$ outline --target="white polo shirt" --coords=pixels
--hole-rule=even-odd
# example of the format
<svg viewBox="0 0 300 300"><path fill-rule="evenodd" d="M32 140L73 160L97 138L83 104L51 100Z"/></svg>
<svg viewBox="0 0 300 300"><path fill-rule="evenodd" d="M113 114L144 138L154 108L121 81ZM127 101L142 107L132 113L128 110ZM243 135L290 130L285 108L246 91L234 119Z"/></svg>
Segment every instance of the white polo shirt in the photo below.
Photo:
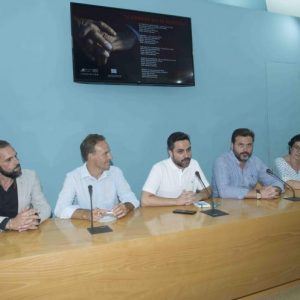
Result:
<svg viewBox="0 0 300 300"><path fill-rule="evenodd" d="M160 197L169 198L176 198L184 191L191 191L202 190L204 187L195 174L197 170L200 174L201 178L207 188L209 184L204 174L197 161L192 158L189 165L186 169L181 169L175 165L171 158L169 158L155 164L152 168L148 177L143 187L143 191L145 191Z"/></svg>

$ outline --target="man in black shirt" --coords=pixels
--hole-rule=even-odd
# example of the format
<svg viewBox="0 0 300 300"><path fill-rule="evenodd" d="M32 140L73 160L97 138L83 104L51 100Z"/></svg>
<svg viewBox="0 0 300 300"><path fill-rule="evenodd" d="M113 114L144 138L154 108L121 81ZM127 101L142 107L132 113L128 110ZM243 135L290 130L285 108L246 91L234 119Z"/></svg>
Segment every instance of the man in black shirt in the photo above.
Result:
<svg viewBox="0 0 300 300"><path fill-rule="evenodd" d="M31 229L38 229L39 223L50 217L51 209L43 193L37 176L35 172L31 170L22 170L16 152L10 144L6 141L0 140L0 230L12 230L23 231Z"/></svg>

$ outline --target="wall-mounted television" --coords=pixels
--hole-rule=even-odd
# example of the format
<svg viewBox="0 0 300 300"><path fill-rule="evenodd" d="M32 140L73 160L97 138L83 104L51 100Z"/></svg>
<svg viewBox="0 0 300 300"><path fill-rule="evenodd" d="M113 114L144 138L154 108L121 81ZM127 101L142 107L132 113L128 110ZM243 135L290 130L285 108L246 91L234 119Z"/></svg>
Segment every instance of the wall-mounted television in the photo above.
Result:
<svg viewBox="0 0 300 300"><path fill-rule="evenodd" d="M138 84L147 85L190 86L195 86L192 40L191 18L131 10L76 3L70 3L73 56L73 77L75 82L86 83Z"/></svg>

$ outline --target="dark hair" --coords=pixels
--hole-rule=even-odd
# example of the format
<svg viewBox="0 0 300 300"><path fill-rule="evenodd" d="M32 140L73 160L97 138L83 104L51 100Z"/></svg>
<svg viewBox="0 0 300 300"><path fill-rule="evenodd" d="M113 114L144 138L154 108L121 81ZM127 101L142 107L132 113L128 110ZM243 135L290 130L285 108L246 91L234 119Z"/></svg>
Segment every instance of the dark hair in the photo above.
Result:
<svg viewBox="0 0 300 300"><path fill-rule="evenodd" d="M247 128L239 128L235 130L234 130L232 134L231 141L233 143L235 143L235 140L237 136L248 137L248 136L252 137L253 142L254 141L255 135L253 131Z"/></svg>
<svg viewBox="0 0 300 300"><path fill-rule="evenodd" d="M291 149L295 143L300 141L300 134L299 134L297 135L296 135L293 137L291 139L288 143L289 149L289 155L291 151Z"/></svg>
<svg viewBox="0 0 300 300"><path fill-rule="evenodd" d="M168 150L173 150L175 142L184 140L188 140L190 142L189 134L188 136L186 133L180 132L174 132L168 137L167 144Z"/></svg>
<svg viewBox="0 0 300 300"><path fill-rule="evenodd" d="M81 155L84 162L87 161L88 155L89 154L94 152L96 150L94 149L96 144L101 141L105 141L105 137L103 135L95 134L89 134L82 142L80 146Z"/></svg>
<svg viewBox="0 0 300 300"><path fill-rule="evenodd" d="M8 144L8 142L4 140L0 140L0 148L4 148L10 146L11 146L9 142Z"/></svg>

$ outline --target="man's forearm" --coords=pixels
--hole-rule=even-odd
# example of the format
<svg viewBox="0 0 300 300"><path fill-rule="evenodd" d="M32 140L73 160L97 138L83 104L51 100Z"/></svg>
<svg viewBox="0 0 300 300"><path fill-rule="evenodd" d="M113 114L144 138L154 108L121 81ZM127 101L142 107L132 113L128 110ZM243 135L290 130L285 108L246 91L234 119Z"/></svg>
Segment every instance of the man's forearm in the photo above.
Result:
<svg viewBox="0 0 300 300"><path fill-rule="evenodd" d="M71 218L74 219L81 219L88 220L92 219L90 217L91 213L89 209L76 209L72 215Z"/></svg>
<svg viewBox="0 0 300 300"><path fill-rule="evenodd" d="M151 194L147 192L142 192L141 203L142 206L172 206L177 205L177 199L175 198L166 198L157 196L153 194Z"/></svg>

